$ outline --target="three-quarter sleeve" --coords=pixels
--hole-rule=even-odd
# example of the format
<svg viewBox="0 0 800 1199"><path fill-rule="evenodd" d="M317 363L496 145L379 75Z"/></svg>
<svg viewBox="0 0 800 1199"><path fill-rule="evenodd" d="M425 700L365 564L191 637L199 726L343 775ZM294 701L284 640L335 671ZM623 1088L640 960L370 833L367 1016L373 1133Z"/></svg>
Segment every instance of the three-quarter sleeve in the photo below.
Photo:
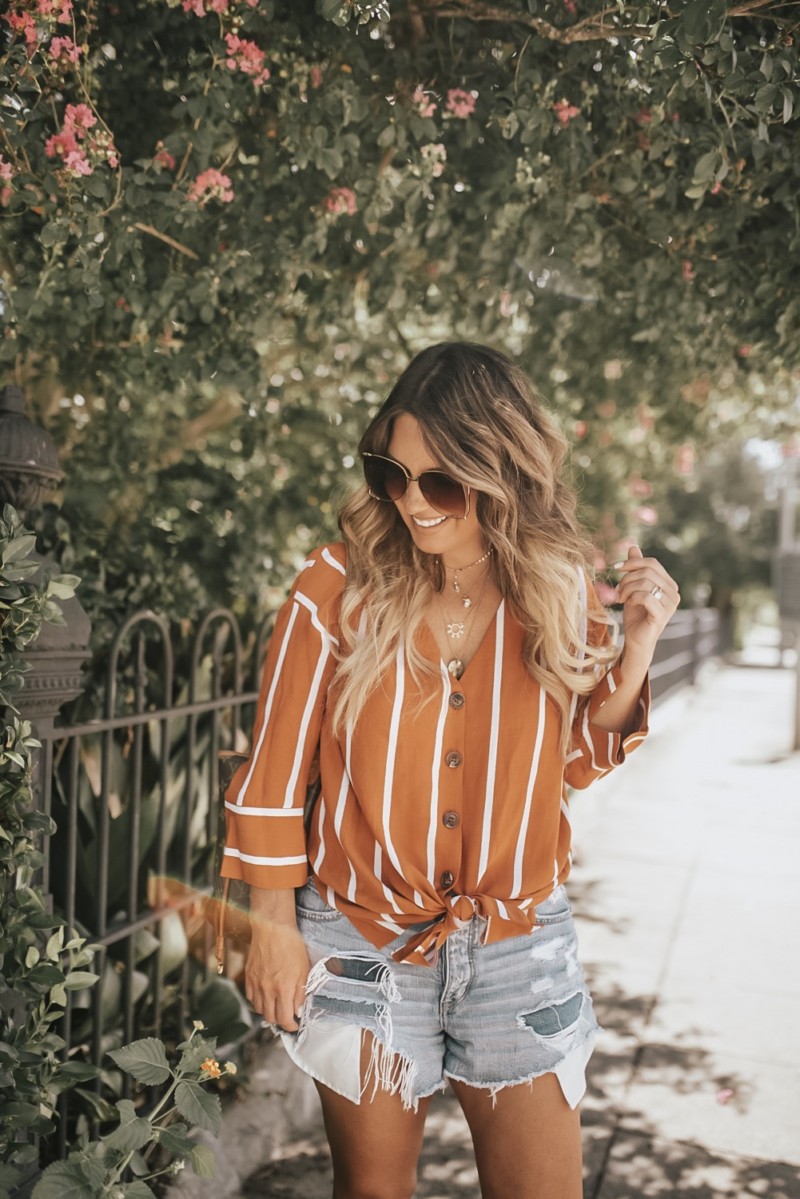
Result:
<svg viewBox="0 0 800 1199"><path fill-rule="evenodd" d="M319 591L326 591L324 571L345 571L328 551L328 560L312 558L293 586L290 596L278 613L266 657L255 720L250 758L238 769L225 796L226 840L220 874L265 889L292 888L306 883L308 868L303 817L305 796L318 746L327 690L335 665L334 648L337 639L329 629L331 605Z"/></svg>
<svg viewBox="0 0 800 1199"><path fill-rule="evenodd" d="M621 676L619 666L615 665L602 674L594 690L578 700L572 724L571 747L566 759L565 770L565 782L573 788L582 789L624 762L626 755L634 750L647 736L650 705L650 689L649 678L645 679L637 704L637 717L634 728L623 735L600 727L594 722L604 703L615 692ZM600 599L592 588L589 602L588 640L597 646L610 643L610 631L607 625L591 619L591 611L602 607Z"/></svg>

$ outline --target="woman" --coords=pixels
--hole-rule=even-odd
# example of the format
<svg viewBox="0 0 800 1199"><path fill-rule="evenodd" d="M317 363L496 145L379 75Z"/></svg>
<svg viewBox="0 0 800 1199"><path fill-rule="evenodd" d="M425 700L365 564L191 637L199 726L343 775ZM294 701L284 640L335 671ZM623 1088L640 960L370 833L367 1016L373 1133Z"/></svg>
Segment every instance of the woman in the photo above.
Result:
<svg viewBox="0 0 800 1199"><path fill-rule="evenodd" d="M336 1199L404 1199L413 1193L429 1096L450 1082L470 1125L483 1197L577 1199L582 1193L578 1105L597 1025L576 953L575 933L563 885L571 864L566 786L584 787L613 768L647 735L648 670L657 638L678 605L678 588L659 564L632 547L620 568L625 642L621 658L611 647L608 619L587 581L590 546L575 524L574 497L561 477L566 445L515 364L498 352L470 343L431 346L411 361L359 444L367 483L343 506L340 541L311 554L278 618L267 656L251 759L237 774L227 798L228 833L224 873L252 883L253 938L246 969L246 993L257 1010L280 1029L292 1058L316 1080L332 1153ZM322 792L304 834L303 807L307 784L319 769Z"/></svg>

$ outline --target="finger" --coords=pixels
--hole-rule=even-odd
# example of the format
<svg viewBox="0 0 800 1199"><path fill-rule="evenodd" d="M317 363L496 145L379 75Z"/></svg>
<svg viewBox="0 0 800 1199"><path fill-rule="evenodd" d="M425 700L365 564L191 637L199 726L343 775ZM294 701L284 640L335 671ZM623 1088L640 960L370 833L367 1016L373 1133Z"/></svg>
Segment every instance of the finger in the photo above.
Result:
<svg viewBox="0 0 800 1199"><path fill-rule="evenodd" d="M295 1015L294 994L291 992L287 994L283 993L279 994L277 998L275 1014L275 1022L282 1028L289 1032L297 1031L299 1025Z"/></svg>

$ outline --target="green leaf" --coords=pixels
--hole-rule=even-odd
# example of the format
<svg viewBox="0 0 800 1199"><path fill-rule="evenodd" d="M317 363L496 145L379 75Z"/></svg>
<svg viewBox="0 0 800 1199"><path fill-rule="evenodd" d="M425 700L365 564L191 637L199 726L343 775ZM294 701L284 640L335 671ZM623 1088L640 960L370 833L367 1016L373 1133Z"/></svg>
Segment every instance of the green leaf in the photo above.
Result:
<svg viewBox="0 0 800 1199"><path fill-rule="evenodd" d="M33 1190L32 1199L95 1199L95 1192L84 1166L79 1158L55 1163L47 1168Z"/></svg>
<svg viewBox="0 0 800 1199"><path fill-rule="evenodd" d="M165 1128L158 1130L158 1143L164 1147L171 1154L186 1157L195 1146L195 1142L187 1135L189 1131L189 1126L181 1122L172 1124Z"/></svg>
<svg viewBox="0 0 800 1199"><path fill-rule="evenodd" d="M100 976L92 972L77 970L72 970L66 978L64 984L65 988L69 991L81 990L91 986L98 981Z"/></svg>
<svg viewBox="0 0 800 1199"><path fill-rule="evenodd" d="M181 1082L175 1090L175 1104L180 1113L189 1123L218 1134L221 1124L221 1105L218 1096L204 1090L200 1084L191 1082Z"/></svg>
<svg viewBox="0 0 800 1199"><path fill-rule="evenodd" d="M216 1158L210 1147L203 1145L195 1145L189 1154L188 1161L194 1173L200 1178L213 1178L216 1174Z"/></svg>
<svg viewBox="0 0 800 1199"><path fill-rule="evenodd" d="M155 1193L146 1183L141 1180L136 1180L132 1182L124 1184L119 1188L119 1192L128 1199L155 1199Z"/></svg>
<svg viewBox="0 0 800 1199"><path fill-rule="evenodd" d="M129 1100L122 1100L117 1102L116 1106L119 1112L120 1120L119 1126L103 1138L105 1144L110 1147L127 1153L141 1148L150 1141L153 1131L150 1121L136 1116L133 1102Z"/></svg>
<svg viewBox="0 0 800 1199"><path fill-rule="evenodd" d="M108 1054L119 1067L139 1081L149 1085L157 1085L163 1083L170 1077L171 1073L162 1043L154 1038L144 1038L112 1052Z"/></svg>

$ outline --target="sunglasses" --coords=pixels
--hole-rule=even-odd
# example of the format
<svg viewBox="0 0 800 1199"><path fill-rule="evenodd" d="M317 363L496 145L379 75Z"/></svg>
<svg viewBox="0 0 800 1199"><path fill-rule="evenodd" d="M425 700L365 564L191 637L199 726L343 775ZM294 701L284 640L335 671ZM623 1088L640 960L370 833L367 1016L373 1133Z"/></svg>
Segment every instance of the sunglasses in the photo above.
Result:
<svg viewBox="0 0 800 1199"><path fill-rule="evenodd" d="M365 452L362 456L366 484L371 497L382 502L395 502L404 496L410 483L416 481L424 498L439 514L462 519L470 514L470 489L443 471L437 470L426 470L416 477L411 476L401 464L390 458Z"/></svg>

